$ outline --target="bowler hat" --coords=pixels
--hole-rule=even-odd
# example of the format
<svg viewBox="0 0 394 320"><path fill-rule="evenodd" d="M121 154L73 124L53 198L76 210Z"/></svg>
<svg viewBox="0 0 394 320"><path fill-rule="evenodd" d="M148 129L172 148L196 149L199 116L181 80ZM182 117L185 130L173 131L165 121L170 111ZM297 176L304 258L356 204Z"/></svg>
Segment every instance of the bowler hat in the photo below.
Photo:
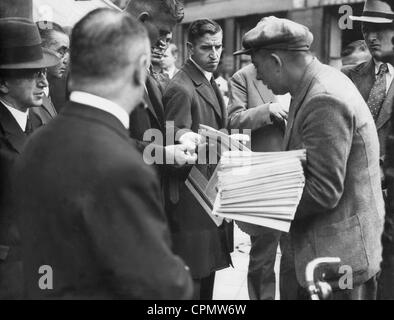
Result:
<svg viewBox="0 0 394 320"><path fill-rule="evenodd" d="M388 3L384 1L374 0L367 0L364 5L362 16L351 16L349 17L351 20L372 23L393 23L394 19L394 13L391 7Z"/></svg>
<svg viewBox="0 0 394 320"><path fill-rule="evenodd" d="M246 33L243 38L242 42L244 49L234 53L234 55L247 54L251 54L253 50L260 49L282 50L289 51L308 51L313 41L313 36L307 27L287 19L278 18L273 16L263 18L256 27Z"/></svg>
<svg viewBox="0 0 394 320"><path fill-rule="evenodd" d="M0 69L33 69L50 67L57 65L60 61L58 57L47 50L43 50L41 46L42 42L37 26L31 21L25 18L0 18Z"/></svg>

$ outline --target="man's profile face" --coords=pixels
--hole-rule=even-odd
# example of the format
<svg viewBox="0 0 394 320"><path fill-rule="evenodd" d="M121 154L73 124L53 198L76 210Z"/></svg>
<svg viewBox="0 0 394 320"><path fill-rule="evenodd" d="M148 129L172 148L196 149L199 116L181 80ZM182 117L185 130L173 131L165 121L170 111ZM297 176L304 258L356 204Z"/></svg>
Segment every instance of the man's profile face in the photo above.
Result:
<svg viewBox="0 0 394 320"><path fill-rule="evenodd" d="M176 62L177 58L172 53L173 50L170 45L165 52L162 61L162 68L166 70L174 66Z"/></svg>
<svg viewBox="0 0 394 320"><path fill-rule="evenodd" d="M15 70L13 76L7 77L6 81L8 89L8 93L7 94L8 98L17 104L17 107L24 109L31 107L41 106L43 102L43 98L45 94L44 89L49 86L46 77L46 69L32 69L30 70Z"/></svg>
<svg viewBox="0 0 394 320"><path fill-rule="evenodd" d="M258 51L253 51L251 56L252 62L255 67L257 72L256 76L257 80L261 80L274 94L284 94L288 91L281 89L281 82L280 75L277 70L278 66L274 64L274 60L270 53L264 50L256 50Z"/></svg>
<svg viewBox="0 0 394 320"><path fill-rule="evenodd" d="M66 73L68 68L69 60L69 53L70 41L68 36L60 32L55 31L51 33L51 45L48 47L60 60L59 64L55 66L48 69L48 74L54 78L61 79Z"/></svg>
<svg viewBox="0 0 394 320"><path fill-rule="evenodd" d="M191 52L191 57L200 67L206 71L210 72L214 72L218 67L220 60L223 48L222 44L223 36L221 31L215 34L211 34L207 33L201 37L195 40L194 43L189 43L189 48Z"/></svg>
<svg viewBox="0 0 394 320"><path fill-rule="evenodd" d="M372 57L379 61L380 61L384 52L392 51L393 49L392 39L394 36L394 24L389 24L367 23L362 23L362 31L363 35Z"/></svg>
<svg viewBox="0 0 394 320"><path fill-rule="evenodd" d="M151 51L152 55L151 58L152 64L156 65L160 65L164 56L166 50L172 39L172 30L175 26L176 22L172 16L164 12L160 12L152 15L151 14L151 18L144 22L148 32L151 43Z"/></svg>

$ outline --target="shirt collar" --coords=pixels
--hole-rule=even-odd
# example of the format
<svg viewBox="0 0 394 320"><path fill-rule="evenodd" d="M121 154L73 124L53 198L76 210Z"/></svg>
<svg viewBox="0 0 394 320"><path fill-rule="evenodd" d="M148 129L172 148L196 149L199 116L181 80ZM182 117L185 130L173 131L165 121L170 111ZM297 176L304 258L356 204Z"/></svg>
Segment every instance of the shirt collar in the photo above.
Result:
<svg viewBox="0 0 394 320"><path fill-rule="evenodd" d="M374 60L375 70L375 74L376 76L379 72L380 67L383 63L383 62L375 60L376 59L372 59ZM388 67L388 72L390 75L394 75L394 68L390 63L386 63Z"/></svg>
<svg viewBox="0 0 394 320"><path fill-rule="evenodd" d="M73 91L70 96L70 100L76 103L87 105L101 110L111 114L117 118L123 125L128 130L130 125L129 114L122 107L115 103L109 100L95 95L90 93L79 91Z"/></svg>
<svg viewBox="0 0 394 320"><path fill-rule="evenodd" d="M206 71L199 66L191 57L190 59L197 68L202 72L206 79L210 82L212 78L212 76L213 76L211 72Z"/></svg>
<svg viewBox="0 0 394 320"><path fill-rule="evenodd" d="M24 112L17 109L11 106L9 103L2 99L0 99L0 100L9 111L12 115L22 130L23 131L25 132L28 118L29 110L28 108L25 112Z"/></svg>

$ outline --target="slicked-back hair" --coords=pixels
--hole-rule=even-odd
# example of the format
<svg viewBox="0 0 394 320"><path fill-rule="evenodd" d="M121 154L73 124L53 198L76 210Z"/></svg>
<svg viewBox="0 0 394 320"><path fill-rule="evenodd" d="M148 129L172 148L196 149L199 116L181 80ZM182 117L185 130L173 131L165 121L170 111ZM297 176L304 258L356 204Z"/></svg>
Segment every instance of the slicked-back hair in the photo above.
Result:
<svg viewBox="0 0 394 320"><path fill-rule="evenodd" d="M206 34L210 34L213 35L223 31L222 30L222 29L218 23L213 20L209 19L200 19L191 23L188 30L188 41L193 44L194 44L196 40L202 37Z"/></svg>
<svg viewBox="0 0 394 320"><path fill-rule="evenodd" d="M39 20L36 24L38 28L42 41L42 47L46 48L50 48L52 44L53 38L52 38L54 33L57 32L61 33L68 36L68 35L64 29L58 24L54 22L40 21Z"/></svg>
<svg viewBox="0 0 394 320"><path fill-rule="evenodd" d="M137 15L143 12L147 12L151 14L159 13L159 12L167 14L173 18L174 22L179 23L183 20L184 16L184 5L182 1L178 0L131 0L126 10L132 14Z"/></svg>
<svg viewBox="0 0 394 320"><path fill-rule="evenodd" d="M127 13L103 8L94 10L77 23L73 29L71 37L71 49L70 53L71 67L71 79L78 81L86 79L92 79L103 80L114 79L123 73L121 72L139 58L147 46L149 51L148 40L148 36L146 30L140 22Z"/></svg>

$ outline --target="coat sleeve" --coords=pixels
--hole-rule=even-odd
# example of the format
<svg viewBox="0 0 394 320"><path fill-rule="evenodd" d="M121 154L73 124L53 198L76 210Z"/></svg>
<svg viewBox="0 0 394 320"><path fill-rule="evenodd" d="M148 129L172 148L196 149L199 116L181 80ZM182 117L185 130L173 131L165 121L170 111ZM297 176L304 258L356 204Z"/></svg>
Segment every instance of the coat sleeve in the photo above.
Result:
<svg viewBox="0 0 394 320"><path fill-rule="evenodd" d="M181 134L180 130L184 132L192 131L193 120L192 119L192 98L191 94L187 91L185 87L178 85L175 81L167 87L163 97L163 102L165 113L165 120L169 126L169 122L173 122L175 134L178 139Z"/></svg>
<svg viewBox="0 0 394 320"><path fill-rule="evenodd" d="M301 131L303 145L299 147L307 149L307 163L305 169L306 180L303 194L298 207L295 219L300 220L313 213L319 213L326 212L336 207L343 194L347 162L352 144L354 124L352 114L339 100L327 95L319 95L319 97L312 98L303 109L301 117L304 117L302 124Z"/></svg>
<svg viewBox="0 0 394 320"><path fill-rule="evenodd" d="M101 265L103 265L103 282L112 287L120 299L189 299L192 295L192 281L188 269L180 258L174 255L171 250L170 235L161 200L159 183L151 168L134 163L125 170L119 169L111 170L107 177L102 177L106 183L95 192L95 198L89 214L85 216L86 229L93 244L94 249Z"/></svg>
<svg viewBox="0 0 394 320"><path fill-rule="evenodd" d="M256 106L249 105L248 94L252 94L247 89L245 77L239 73L235 73L229 81L230 89L230 96L228 108L229 112L229 116L228 127L231 129L246 129L255 130L270 124L272 124L270 117L269 107L269 103L263 104ZM258 94L257 90L255 94Z"/></svg>

